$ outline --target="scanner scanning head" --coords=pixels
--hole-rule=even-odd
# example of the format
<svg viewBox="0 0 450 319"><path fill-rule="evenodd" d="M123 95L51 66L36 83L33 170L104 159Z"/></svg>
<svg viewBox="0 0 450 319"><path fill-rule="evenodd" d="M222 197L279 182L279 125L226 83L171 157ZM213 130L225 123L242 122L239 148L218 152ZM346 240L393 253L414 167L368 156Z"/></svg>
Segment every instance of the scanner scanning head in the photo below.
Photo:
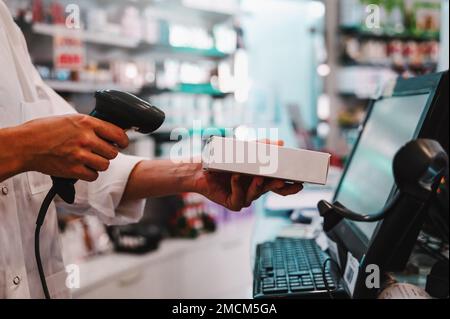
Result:
<svg viewBox="0 0 450 319"><path fill-rule="evenodd" d="M153 132L159 128L163 123L165 119L165 115L163 111L147 102L129 93L113 90L100 90L95 93L96 103L95 110L90 114L93 116L116 125L124 129L136 128L137 131L144 134L148 134Z"/></svg>

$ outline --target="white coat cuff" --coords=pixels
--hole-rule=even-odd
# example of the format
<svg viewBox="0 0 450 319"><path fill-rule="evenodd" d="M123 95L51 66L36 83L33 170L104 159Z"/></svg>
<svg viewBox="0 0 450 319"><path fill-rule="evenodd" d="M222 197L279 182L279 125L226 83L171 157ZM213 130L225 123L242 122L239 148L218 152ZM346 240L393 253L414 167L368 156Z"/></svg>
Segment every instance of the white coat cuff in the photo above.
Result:
<svg viewBox="0 0 450 319"><path fill-rule="evenodd" d="M134 168L144 158L120 154L110 162L110 166L107 171L100 173L98 179L91 183L82 182L75 185L80 186L80 190L77 189L77 195L75 204L80 203L89 203L90 208L94 214L98 216L105 224L113 224L118 225L136 222L143 216L145 203L145 199L133 200L122 202L122 197L129 178L130 174Z"/></svg>

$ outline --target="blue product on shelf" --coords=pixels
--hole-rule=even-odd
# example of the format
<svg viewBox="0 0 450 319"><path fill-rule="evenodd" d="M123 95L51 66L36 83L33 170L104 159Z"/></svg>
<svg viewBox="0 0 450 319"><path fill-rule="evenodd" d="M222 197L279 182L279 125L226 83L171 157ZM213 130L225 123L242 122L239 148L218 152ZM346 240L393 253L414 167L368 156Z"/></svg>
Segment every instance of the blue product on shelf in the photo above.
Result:
<svg viewBox="0 0 450 319"><path fill-rule="evenodd" d="M70 80L71 76L71 71L67 69L57 69L55 70L54 71L54 75L55 79L59 80L60 81L66 81Z"/></svg>
<svg viewBox="0 0 450 319"><path fill-rule="evenodd" d="M51 76L51 71L49 67L45 66L36 66L36 68L38 72L41 77L41 78L45 80L50 78Z"/></svg>
<svg viewBox="0 0 450 319"><path fill-rule="evenodd" d="M164 20L160 20L159 23L160 40L160 44L170 45L169 44L169 37L170 33L169 28L169 24L168 22Z"/></svg>

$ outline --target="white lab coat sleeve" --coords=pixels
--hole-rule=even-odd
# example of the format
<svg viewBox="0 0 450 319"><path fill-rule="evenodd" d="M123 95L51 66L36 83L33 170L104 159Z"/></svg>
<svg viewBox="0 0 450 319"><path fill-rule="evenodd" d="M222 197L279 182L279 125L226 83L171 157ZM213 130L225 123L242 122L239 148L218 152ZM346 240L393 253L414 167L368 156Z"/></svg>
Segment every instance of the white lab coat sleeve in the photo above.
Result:
<svg viewBox="0 0 450 319"><path fill-rule="evenodd" d="M69 213L82 214L92 214L98 216L105 224L125 224L138 221L142 217L145 204L145 199L122 202L122 197L130 175L136 164L140 162L144 158L120 154L111 162L108 171L100 173L99 178L95 181L90 183L82 181L76 183L76 195L75 204L69 205L58 198L55 201L57 210ZM38 98L48 99L51 107L51 114L57 115L77 113L75 109L44 82L33 65L29 56L25 41L23 36L17 28L18 37L26 60L26 66L29 71L28 73L36 89Z"/></svg>
<svg viewBox="0 0 450 319"><path fill-rule="evenodd" d="M126 224L136 222L142 217L145 204L145 200L133 200L122 202L122 198L130 173L133 169L143 158L121 154L119 154L117 158L112 161L108 170L100 173L97 180L90 183L83 181L79 181L75 184L76 192L75 203L71 205L67 204L60 199L56 199L56 207L59 212L81 214L93 214L100 218L101 221L109 225L116 224L114 225Z"/></svg>

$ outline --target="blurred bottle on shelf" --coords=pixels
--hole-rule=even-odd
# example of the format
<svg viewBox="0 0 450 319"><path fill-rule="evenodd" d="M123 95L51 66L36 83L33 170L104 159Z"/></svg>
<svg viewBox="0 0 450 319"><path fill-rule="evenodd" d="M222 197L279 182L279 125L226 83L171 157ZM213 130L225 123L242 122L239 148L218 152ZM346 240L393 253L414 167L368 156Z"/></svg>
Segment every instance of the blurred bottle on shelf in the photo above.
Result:
<svg viewBox="0 0 450 319"><path fill-rule="evenodd" d="M142 33L141 16L137 8L133 6L127 6L124 10L123 15L121 19L122 34L123 36L139 40L143 39L142 38Z"/></svg>
<svg viewBox="0 0 450 319"><path fill-rule="evenodd" d="M227 25L222 24L220 25L216 25L213 29L213 33L215 41L215 48L221 52L227 53L231 53L235 52L237 48L238 38L236 30L231 27Z"/></svg>
<svg viewBox="0 0 450 319"><path fill-rule="evenodd" d="M176 215L170 223L170 234L172 237L191 238L196 238L203 233L210 233L216 231L216 223L212 216L208 214L201 209L193 207L188 207L190 208L185 208Z"/></svg>
<svg viewBox="0 0 450 319"><path fill-rule="evenodd" d="M49 8L48 20L50 24L64 24L65 22L65 11L63 5L58 1L52 1Z"/></svg>
<svg viewBox="0 0 450 319"><path fill-rule="evenodd" d="M87 28L89 31L98 32L105 32L105 30L108 30L108 21L107 12L104 10L97 8L93 8L87 11Z"/></svg>
<svg viewBox="0 0 450 319"><path fill-rule="evenodd" d="M143 15L142 30L142 36L144 41L151 44L156 44L160 42L160 25L161 23L159 19L155 18L154 13L153 14L154 9L150 7L148 7L144 10Z"/></svg>
<svg viewBox="0 0 450 319"><path fill-rule="evenodd" d="M32 21L35 23L40 23L44 21L44 9L42 0L33 0L32 3Z"/></svg>
<svg viewBox="0 0 450 319"><path fill-rule="evenodd" d="M213 38L206 29L200 27L183 25L179 24L171 23L169 26L169 44L174 47L180 47L202 49L208 50L214 48L214 42Z"/></svg>
<svg viewBox="0 0 450 319"><path fill-rule="evenodd" d="M388 40L366 39L361 39L351 36L343 36L342 62L352 65L361 65L391 68L401 75L405 72L409 72L413 75L417 75L434 72L437 66L439 54L439 42L434 40L425 41L419 40L404 40L396 39Z"/></svg>
<svg viewBox="0 0 450 319"><path fill-rule="evenodd" d="M60 231L61 243L63 250L63 258L67 264L76 263L80 263L93 256L111 252L113 247L112 243L107 233L105 225L95 216L83 216L83 217L71 215L60 214L58 217L58 223Z"/></svg>

